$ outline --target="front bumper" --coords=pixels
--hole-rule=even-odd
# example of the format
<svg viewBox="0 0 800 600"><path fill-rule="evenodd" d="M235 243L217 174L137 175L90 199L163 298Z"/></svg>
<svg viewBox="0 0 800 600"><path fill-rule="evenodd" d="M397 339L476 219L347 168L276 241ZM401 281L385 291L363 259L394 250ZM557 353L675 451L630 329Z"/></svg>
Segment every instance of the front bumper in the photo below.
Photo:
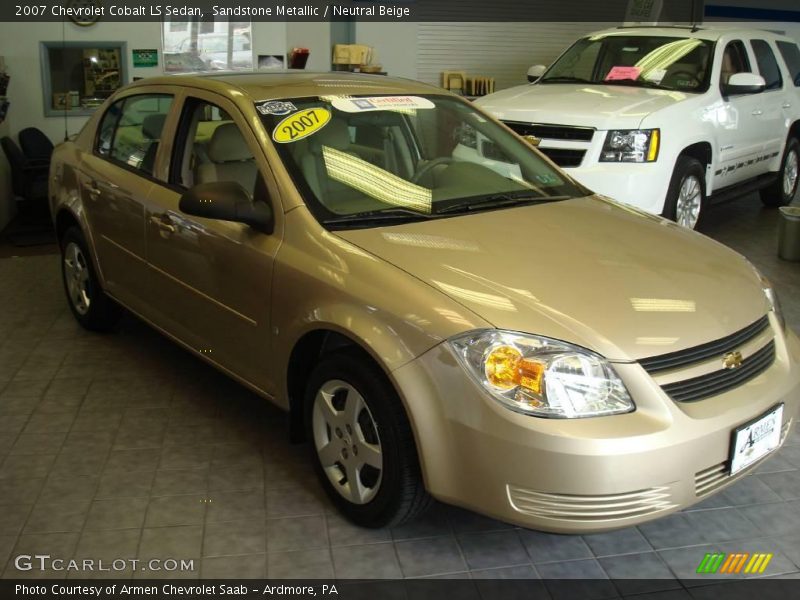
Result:
<svg viewBox="0 0 800 600"><path fill-rule="evenodd" d="M567 173L589 189L619 202L639 208L652 214L660 215L663 211L672 172L657 162L651 163L600 163L590 159L587 154L585 166L564 169Z"/></svg>
<svg viewBox="0 0 800 600"><path fill-rule="evenodd" d="M487 396L465 373L446 343L441 344L392 374L408 410L417 439L426 486L436 498L523 526L551 532L578 533L610 530L647 521L691 505L720 490L754 468L755 464L732 477L726 473L732 431L778 404L785 403L781 443L786 439L800 399L800 342L793 333L776 337L776 359L766 371L734 390L697 402L680 404L672 401L637 363L615 364L618 375L624 380L638 407L634 413L607 417L570 420L541 419L514 413Z"/></svg>

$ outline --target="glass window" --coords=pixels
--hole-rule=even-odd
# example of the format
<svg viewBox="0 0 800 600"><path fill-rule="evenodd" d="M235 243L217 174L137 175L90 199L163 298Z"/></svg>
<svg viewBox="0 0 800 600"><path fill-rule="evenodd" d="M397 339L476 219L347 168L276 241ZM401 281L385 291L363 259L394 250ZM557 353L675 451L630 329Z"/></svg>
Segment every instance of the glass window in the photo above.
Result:
<svg viewBox="0 0 800 600"><path fill-rule="evenodd" d="M800 87L800 49L797 44L783 41L777 41L776 43L781 54L784 60L788 70L792 77L795 86Z"/></svg>
<svg viewBox="0 0 800 600"><path fill-rule="evenodd" d="M732 75L744 72L751 72L751 68L745 47L743 41L736 40L729 43L726 47L723 54L720 75L720 83L725 86Z"/></svg>
<svg viewBox="0 0 800 600"><path fill-rule="evenodd" d="M91 43L75 42L43 42L42 47L42 70L45 110L47 116L59 115L66 111L76 115L89 115L118 89L126 83L125 54L125 47L124 43L100 42Z"/></svg>
<svg viewBox="0 0 800 600"><path fill-rule="evenodd" d="M172 102L172 95L139 95L126 98L112 105L103 117L98 136L97 153L129 166L146 174L152 175L164 124Z"/></svg>
<svg viewBox="0 0 800 600"><path fill-rule="evenodd" d="M212 19L203 21L195 20L181 22L171 21L163 23L162 30L165 71L170 72L199 72L221 70L252 70L253 66L251 23Z"/></svg>
<svg viewBox="0 0 800 600"><path fill-rule="evenodd" d="M564 55L555 62L540 80L540 84L578 83L646 87L694 92L704 91L708 86L708 68L712 47L711 42L702 39L636 35L602 35L579 39Z"/></svg>
<svg viewBox="0 0 800 600"><path fill-rule="evenodd" d="M292 175L313 214L325 225L332 227L372 226L389 218L408 220L437 218L460 213L494 209L517 203L546 203L590 194L547 163L522 139L486 118L467 103L447 97L431 96L326 97L267 102L257 107L284 163Z"/></svg>
<svg viewBox="0 0 800 600"><path fill-rule="evenodd" d="M759 71L766 81L766 90L780 89L782 86L782 77L774 54L769 44L763 40L751 40L751 44L757 61Z"/></svg>
<svg viewBox="0 0 800 600"><path fill-rule="evenodd" d="M188 188L200 183L219 182L239 182L248 192L253 193L258 171L253 154L238 126L224 110L213 104L197 99L188 99L181 120L181 139L187 139L184 154L174 161L171 181Z"/></svg>

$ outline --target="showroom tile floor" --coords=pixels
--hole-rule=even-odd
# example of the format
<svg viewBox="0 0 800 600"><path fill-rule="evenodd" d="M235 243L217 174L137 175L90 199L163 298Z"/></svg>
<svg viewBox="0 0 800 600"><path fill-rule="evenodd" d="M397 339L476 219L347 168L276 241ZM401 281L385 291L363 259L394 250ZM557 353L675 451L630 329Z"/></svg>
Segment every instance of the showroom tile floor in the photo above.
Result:
<svg viewBox="0 0 800 600"><path fill-rule="evenodd" d="M674 577L691 577L705 552L763 551L775 553L767 574L784 576L800 572L800 432L794 431L780 454L725 492L689 510L637 528L590 536L555 536L517 528L455 508L438 505L421 521L391 530L365 531L342 521L321 493L302 448L286 442L286 419L281 412L192 357L131 317L124 318L120 331L111 335L86 334L74 323L62 296L58 258L52 255L0 260L0 569L5 577L41 577L41 573L16 571L12 556L41 553L63 558L126 559L194 559L194 571L171 574L183 577L296 577L383 578L435 576L525 578L598 577L663 579L655 587L675 587ZM788 321L800 330L800 265L775 259L776 212L762 210L751 198L713 209L706 232L746 254L773 279L784 299ZM127 569L115 574L122 577L165 576ZM47 576L72 577L75 573L49 572Z"/></svg>

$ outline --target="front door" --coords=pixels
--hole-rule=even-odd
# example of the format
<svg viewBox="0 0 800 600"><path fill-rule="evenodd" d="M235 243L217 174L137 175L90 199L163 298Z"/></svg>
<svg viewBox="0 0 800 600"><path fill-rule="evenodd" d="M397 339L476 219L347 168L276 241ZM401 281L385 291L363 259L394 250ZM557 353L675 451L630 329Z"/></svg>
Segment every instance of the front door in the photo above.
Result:
<svg viewBox="0 0 800 600"><path fill-rule="evenodd" d="M225 99L199 91L183 100L177 125L171 165L163 165L170 185L154 186L147 200L145 230L153 303L160 312L159 322L179 339L210 360L271 394L276 391L267 374L269 339L269 306L274 258L280 243L280 207L271 176L255 138L236 107ZM272 202L277 221L275 231L267 234L240 223L207 219L183 214L179 208L180 195L193 185L214 181L236 181L252 194L254 202Z"/></svg>

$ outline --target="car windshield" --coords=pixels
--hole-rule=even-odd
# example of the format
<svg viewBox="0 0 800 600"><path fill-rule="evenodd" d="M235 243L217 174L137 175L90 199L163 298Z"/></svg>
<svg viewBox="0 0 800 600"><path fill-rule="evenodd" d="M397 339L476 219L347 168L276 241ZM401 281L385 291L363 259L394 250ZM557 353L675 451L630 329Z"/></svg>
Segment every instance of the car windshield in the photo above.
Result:
<svg viewBox="0 0 800 600"><path fill-rule="evenodd" d="M687 92L701 92L707 90L713 44L706 40L691 38L614 34L593 36L579 40L552 65L539 81L543 84L574 83L637 86Z"/></svg>
<svg viewBox="0 0 800 600"><path fill-rule="evenodd" d="M588 195L588 191L549 164L525 141L480 113L468 103L455 98L434 95L412 96L331 96L261 102L256 105L281 157L313 214L326 226L365 227L391 220L418 220L493 209L527 203L541 203Z"/></svg>

